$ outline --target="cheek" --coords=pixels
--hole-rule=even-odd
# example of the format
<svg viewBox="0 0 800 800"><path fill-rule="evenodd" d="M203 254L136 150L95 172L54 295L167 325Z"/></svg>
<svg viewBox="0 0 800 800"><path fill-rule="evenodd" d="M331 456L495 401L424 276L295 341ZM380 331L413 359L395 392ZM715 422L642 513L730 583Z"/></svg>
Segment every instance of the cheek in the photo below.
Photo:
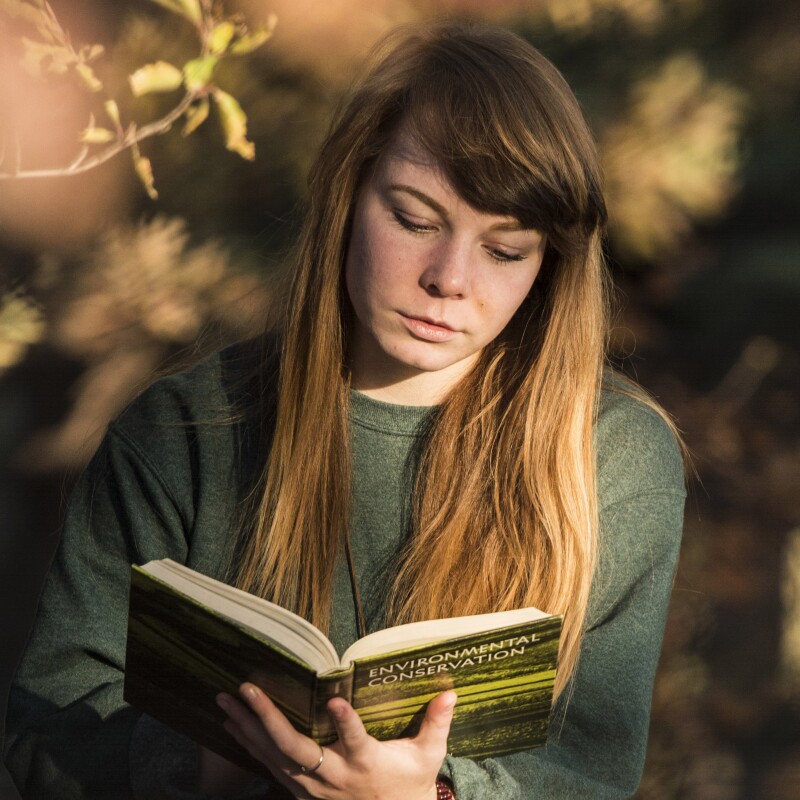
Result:
<svg viewBox="0 0 800 800"><path fill-rule="evenodd" d="M383 275L382 261L376 257L375 243L363 235L353 239L349 248L345 263L345 284L352 306L363 323L381 304L381 298L391 277Z"/></svg>
<svg viewBox="0 0 800 800"><path fill-rule="evenodd" d="M344 273L346 289L352 304L357 311L363 305L364 287L369 281L369 245L364 228L363 221L357 217L354 224L345 259L345 268Z"/></svg>
<svg viewBox="0 0 800 800"><path fill-rule="evenodd" d="M397 293L399 287L405 285L404 261L401 255L402 251L393 240L391 235L382 235L373 231L370 235L364 235L354 238L349 248L345 264L345 279L348 293L354 305L356 296L365 304L389 302Z"/></svg>
<svg viewBox="0 0 800 800"><path fill-rule="evenodd" d="M496 320L496 323L502 327L513 317L528 296L533 284L532 280L527 279L519 281L514 281L502 286L496 285L491 295L480 303L482 312L486 307L493 309L488 313L492 313Z"/></svg>

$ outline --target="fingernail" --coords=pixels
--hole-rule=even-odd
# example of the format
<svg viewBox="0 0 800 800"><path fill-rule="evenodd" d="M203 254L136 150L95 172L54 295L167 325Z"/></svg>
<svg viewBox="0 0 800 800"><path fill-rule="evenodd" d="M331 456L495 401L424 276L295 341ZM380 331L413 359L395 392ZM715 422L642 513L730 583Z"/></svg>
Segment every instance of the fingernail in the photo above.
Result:
<svg viewBox="0 0 800 800"><path fill-rule="evenodd" d="M224 710L228 711L231 706L230 702L226 696L221 694L216 697L217 704Z"/></svg>
<svg viewBox="0 0 800 800"><path fill-rule="evenodd" d="M458 698L455 693L451 693L446 702L445 710L449 711L453 709L456 704Z"/></svg>
<svg viewBox="0 0 800 800"><path fill-rule="evenodd" d="M258 695L258 691L256 687L252 685L248 685L243 688L244 693L249 700L253 701L257 699Z"/></svg>

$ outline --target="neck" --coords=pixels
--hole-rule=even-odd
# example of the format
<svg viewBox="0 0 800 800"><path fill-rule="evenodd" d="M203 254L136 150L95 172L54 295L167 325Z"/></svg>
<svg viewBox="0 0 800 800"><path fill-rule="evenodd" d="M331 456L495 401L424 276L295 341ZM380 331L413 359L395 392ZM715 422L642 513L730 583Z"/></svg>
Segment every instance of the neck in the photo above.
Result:
<svg viewBox="0 0 800 800"><path fill-rule="evenodd" d="M472 365L461 363L439 370L431 371L417 369L404 365L397 365L397 369L371 369L368 365L356 358L351 362L351 387L373 399L398 405L427 407L441 404L453 388L462 378Z"/></svg>

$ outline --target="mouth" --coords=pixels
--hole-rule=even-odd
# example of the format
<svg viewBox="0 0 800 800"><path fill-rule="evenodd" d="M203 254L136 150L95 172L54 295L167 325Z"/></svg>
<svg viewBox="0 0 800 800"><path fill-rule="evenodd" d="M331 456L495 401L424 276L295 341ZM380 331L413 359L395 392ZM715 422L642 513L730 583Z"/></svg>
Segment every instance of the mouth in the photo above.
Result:
<svg viewBox="0 0 800 800"><path fill-rule="evenodd" d="M438 320L426 317L415 317L408 315L403 315L410 320L414 320L434 328L438 328L446 330L455 331L452 327L443 321Z"/></svg>
<svg viewBox="0 0 800 800"><path fill-rule="evenodd" d="M424 317L415 317L404 314L401 311L400 316L412 335L421 340L432 342L441 342L448 341L457 336L459 332L442 321Z"/></svg>

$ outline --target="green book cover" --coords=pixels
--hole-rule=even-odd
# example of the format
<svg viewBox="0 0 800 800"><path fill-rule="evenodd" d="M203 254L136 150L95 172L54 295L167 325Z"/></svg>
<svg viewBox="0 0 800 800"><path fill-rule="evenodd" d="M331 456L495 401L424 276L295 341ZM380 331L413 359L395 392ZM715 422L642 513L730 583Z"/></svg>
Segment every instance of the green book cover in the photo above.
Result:
<svg viewBox="0 0 800 800"><path fill-rule="evenodd" d="M451 754L475 758L499 755L542 745L546 741L562 619L532 609L404 625L378 632L358 641L339 659L326 636L292 613L167 560L132 568L125 680L126 701L228 759L257 772L265 772L222 728L225 715L214 702L221 690L237 696L239 685L247 680L260 686L300 731L324 744L335 740L335 731L325 708L328 698L341 695L351 702L371 735L382 740L415 734L430 698L451 688L459 694L447 747Z"/></svg>

